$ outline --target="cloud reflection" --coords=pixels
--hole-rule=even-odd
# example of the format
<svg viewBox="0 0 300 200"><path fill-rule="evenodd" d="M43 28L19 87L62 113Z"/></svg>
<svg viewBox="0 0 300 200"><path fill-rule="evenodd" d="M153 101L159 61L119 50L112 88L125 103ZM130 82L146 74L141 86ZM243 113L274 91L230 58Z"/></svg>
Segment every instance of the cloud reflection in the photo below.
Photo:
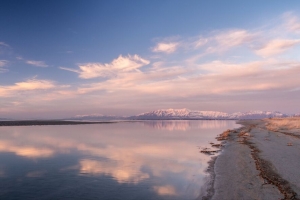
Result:
<svg viewBox="0 0 300 200"><path fill-rule="evenodd" d="M17 144L13 144L15 143L4 141L6 142L0 141L0 152L12 152L19 156L27 157L32 158L50 157L51 156L54 154L55 150L51 149L35 147L25 145Z"/></svg>
<svg viewBox="0 0 300 200"><path fill-rule="evenodd" d="M163 195L177 195L176 189L172 186L170 185L166 185L164 186L154 186L154 189L158 194Z"/></svg>
<svg viewBox="0 0 300 200"><path fill-rule="evenodd" d="M127 183L125 182L135 183L135 184L145 179L149 178L149 174L140 172L139 170L141 170L139 168L129 167L131 168L126 167L127 162L124 163L119 165L114 165L114 163L110 163L97 161L93 160L85 159L80 161L80 171L81 173L98 174L110 175L111 176L120 183Z"/></svg>
<svg viewBox="0 0 300 200"><path fill-rule="evenodd" d="M234 121L159 121L147 121L143 122L88 125L64 126L8 127L0 127L0 152L10 152L16 155L32 159L46 158L50 160L62 154L76 156L78 160L78 164L60 169L62 172L71 171L78 171L78 175L87 176L101 177L102 175L110 177L118 183L122 184L126 183L135 185L144 182L151 184L151 189L159 195L177 195L178 197L186 195L195 198L199 195L199 189L203 183L203 179L205 175L204 171L210 157L199 153L198 146L203 146L208 145L208 141L213 141L215 135L220 133L229 126L234 126ZM42 176L42 173L28 172L28 177ZM186 188L189 188L188 195Z"/></svg>

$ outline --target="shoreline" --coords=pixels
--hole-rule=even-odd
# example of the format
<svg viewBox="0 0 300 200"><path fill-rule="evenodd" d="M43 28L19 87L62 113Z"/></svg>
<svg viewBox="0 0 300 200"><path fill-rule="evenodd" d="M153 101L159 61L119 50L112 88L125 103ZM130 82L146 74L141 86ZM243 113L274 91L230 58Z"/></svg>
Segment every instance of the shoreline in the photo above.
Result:
<svg viewBox="0 0 300 200"><path fill-rule="evenodd" d="M17 120L15 121L0 121L0 127L3 126L36 126L55 125L75 125L92 124L104 124L117 123L115 122L91 122L83 121L79 121L55 120Z"/></svg>
<svg viewBox="0 0 300 200"><path fill-rule="evenodd" d="M300 175L299 171L300 165L300 139L300 118L283 118L281 119L247 120L238 121L237 123L242 125L241 127L233 130L228 130L219 135L217 138L222 143L222 153L218 155L209 162L208 172L211 179L208 184L205 197L204 195L201 200L214 199L212 200L226 199L300 199Z"/></svg>

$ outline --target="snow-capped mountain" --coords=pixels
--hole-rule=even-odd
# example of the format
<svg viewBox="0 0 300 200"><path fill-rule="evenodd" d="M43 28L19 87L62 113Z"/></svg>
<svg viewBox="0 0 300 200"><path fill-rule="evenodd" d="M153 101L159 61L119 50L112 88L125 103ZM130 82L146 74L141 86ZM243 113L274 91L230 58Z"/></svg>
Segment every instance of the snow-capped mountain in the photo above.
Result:
<svg viewBox="0 0 300 200"><path fill-rule="evenodd" d="M226 119L230 116L228 114L223 112L209 111L194 111L187 109L161 109L163 110L158 110L144 113L134 116L130 117L133 119Z"/></svg>
<svg viewBox="0 0 300 200"><path fill-rule="evenodd" d="M248 112L239 112L233 113L231 114L231 118L236 119L255 119L268 118L272 118L276 117L280 118L283 117L288 117L289 115L281 113L282 112L274 111L275 112L267 111L250 111Z"/></svg>
<svg viewBox="0 0 300 200"><path fill-rule="evenodd" d="M158 110L150 112L143 113L135 116L129 117L132 119L258 119L276 117L287 117L288 115L280 113L281 112L259 111L241 112L231 113L233 114L223 112L215 111L195 111L187 109L161 109L163 110Z"/></svg>
<svg viewBox="0 0 300 200"><path fill-rule="evenodd" d="M296 114L294 114L293 117L300 117L300 113Z"/></svg>

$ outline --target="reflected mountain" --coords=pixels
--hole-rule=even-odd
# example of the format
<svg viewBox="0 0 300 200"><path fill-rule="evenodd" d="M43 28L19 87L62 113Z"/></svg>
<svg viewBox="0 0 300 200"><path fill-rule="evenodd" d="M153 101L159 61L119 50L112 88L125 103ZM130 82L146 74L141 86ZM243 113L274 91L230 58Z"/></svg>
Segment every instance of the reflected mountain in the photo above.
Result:
<svg viewBox="0 0 300 200"><path fill-rule="evenodd" d="M222 120L210 120L209 122L206 120L197 121L193 120L146 120L148 121L143 121L141 122L144 126L156 129L172 131L176 130L179 131L185 131L191 129L210 129L223 128L228 126L228 121Z"/></svg>

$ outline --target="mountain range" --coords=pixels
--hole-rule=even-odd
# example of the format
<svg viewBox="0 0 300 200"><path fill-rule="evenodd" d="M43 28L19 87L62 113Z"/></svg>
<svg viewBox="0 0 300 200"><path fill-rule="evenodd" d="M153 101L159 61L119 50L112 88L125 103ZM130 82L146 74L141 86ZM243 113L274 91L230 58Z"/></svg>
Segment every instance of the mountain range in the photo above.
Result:
<svg viewBox="0 0 300 200"><path fill-rule="evenodd" d="M170 120L174 119L181 120L185 119L206 120L212 119L213 120L221 120L252 119L256 119L269 118L280 117L297 116L295 115L289 115L276 111L275 112L269 111L256 111L242 112L228 113L216 111L201 111L185 109L163 109L147 112L132 116L124 116L104 115L100 114L84 115L78 115L69 119L76 120Z"/></svg>

